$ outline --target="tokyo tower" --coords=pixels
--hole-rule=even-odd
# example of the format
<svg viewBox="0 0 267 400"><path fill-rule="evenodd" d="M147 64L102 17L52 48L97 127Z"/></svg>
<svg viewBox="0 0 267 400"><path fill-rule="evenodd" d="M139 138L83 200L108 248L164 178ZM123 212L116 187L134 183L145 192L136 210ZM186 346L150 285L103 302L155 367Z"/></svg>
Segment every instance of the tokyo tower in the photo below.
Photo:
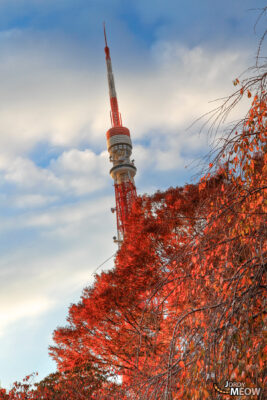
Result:
<svg viewBox="0 0 267 400"><path fill-rule="evenodd" d="M111 209L112 212L116 212L117 222L117 236L113 237L114 241L120 246L125 235L127 222L133 203L137 196L134 178L136 172L136 168L134 165L134 160L130 159L132 152L132 144L129 129L123 126L121 116L119 110L111 61L109 48L107 44L106 30L104 25L105 50L109 91L111 109L110 113L111 123L111 127L106 134L108 151L110 156L110 161L113 165L109 172L114 181L116 208Z"/></svg>

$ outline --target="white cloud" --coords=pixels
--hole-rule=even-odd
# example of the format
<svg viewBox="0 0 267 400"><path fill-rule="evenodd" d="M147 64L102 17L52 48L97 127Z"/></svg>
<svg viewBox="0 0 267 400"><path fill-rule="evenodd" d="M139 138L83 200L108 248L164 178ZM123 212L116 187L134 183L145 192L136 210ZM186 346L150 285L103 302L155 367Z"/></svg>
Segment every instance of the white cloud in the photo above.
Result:
<svg viewBox="0 0 267 400"><path fill-rule="evenodd" d="M2 171L2 185L4 182L15 185L20 191L17 197L13 196L10 203L18 207L44 205L59 200L59 196L65 196L69 194L78 196L94 192L104 187L108 182L111 183L108 176L109 167L108 162L108 153L105 151L98 155L89 149L82 151L73 149L64 152L56 159L52 159L47 168L37 167L34 162L27 158L17 157L0 157L0 171Z"/></svg>
<svg viewBox="0 0 267 400"><path fill-rule="evenodd" d="M190 50L176 42L158 41L151 50L151 65L142 72L127 81L133 82L126 85L126 77L122 89L123 105L127 118L127 123L131 129L133 137L141 138L146 132L147 136L150 131L160 131L166 135L176 135L178 129L186 129L195 120L213 108L215 104L210 105L209 102L227 95L233 91L232 80L248 66L248 53L243 50L238 53L230 50L221 50L213 51L199 46Z"/></svg>
<svg viewBox="0 0 267 400"><path fill-rule="evenodd" d="M4 296L0 296L1 303L0 308L0 337L2 333L3 334L10 324L26 318L33 318L49 310L53 306L53 302L47 298L31 296L27 299L24 292L23 295L23 299L18 299L19 301L12 302L10 299L10 294L9 292L8 299Z"/></svg>
<svg viewBox="0 0 267 400"><path fill-rule="evenodd" d="M23 194L19 196L9 196L8 200L9 204L10 205L16 208L25 208L27 209L32 208L36 208L48 205L58 200L58 196L51 196L47 195L47 196L37 194L23 195Z"/></svg>
<svg viewBox="0 0 267 400"><path fill-rule="evenodd" d="M104 134L108 121L108 111L103 119L103 114L107 101L107 95L104 79L104 61L102 71L94 70L94 63L87 65L88 69L74 62L72 52L79 58L77 51L70 42L68 50L64 41L58 38L53 43L53 36L50 43L39 33L34 36L30 33L16 30L0 36L0 47L2 51L0 69L2 88L0 95L1 106L0 115L1 124L0 129L0 138L1 148L5 148L5 152L18 153L28 151L41 141L46 141L56 146L70 146L77 145L81 140L90 141L99 141L100 130ZM102 118L98 119L101 112ZM102 106L102 112L98 109Z"/></svg>
<svg viewBox="0 0 267 400"><path fill-rule="evenodd" d="M23 187L24 189L40 187L42 189L52 187L59 188L62 186L62 182L50 171L46 169L38 168L31 160L20 157L18 157L13 160L10 163L6 168L4 178L7 181L15 184L19 187Z"/></svg>
<svg viewBox="0 0 267 400"><path fill-rule="evenodd" d="M73 148L72 150L63 152L61 156L56 160L52 160L49 167L52 171L64 181L66 186L69 186L73 193L80 195L87 193L93 192L98 189L103 188L107 182L109 166L108 163L108 152L104 151L98 155L97 155L92 151L88 149L84 151L80 151Z"/></svg>
<svg viewBox="0 0 267 400"><path fill-rule="evenodd" d="M74 233L73 232L73 225L83 223L88 222L93 220L95 224L99 218L101 221L101 213L105 212L109 209L108 205L112 203L113 198L109 197L103 197L91 201L87 200L73 204L62 205L51 208L49 210L41 212L29 214L21 220L22 224L26 227L43 227L57 229L63 226L65 230L69 225L70 229L70 234Z"/></svg>

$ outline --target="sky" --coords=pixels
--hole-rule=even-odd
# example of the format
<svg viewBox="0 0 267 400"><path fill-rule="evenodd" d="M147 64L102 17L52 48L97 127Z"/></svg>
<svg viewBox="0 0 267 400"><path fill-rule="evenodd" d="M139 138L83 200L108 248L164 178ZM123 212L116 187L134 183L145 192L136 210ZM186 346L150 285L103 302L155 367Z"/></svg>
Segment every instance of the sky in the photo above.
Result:
<svg viewBox="0 0 267 400"><path fill-rule="evenodd" d="M53 329L64 325L70 304L78 301L84 287L93 283L95 269L117 251L112 239L116 233L115 216L109 211L114 205L114 195L106 146L105 132L110 128L108 92L104 51L103 20L106 25L118 98L123 124L130 129L133 143L133 156L137 168L136 183L138 194L151 193L192 182L200 169L200 161L210 148L207 129L200 130L201 122L192 123L217 105L213 101L233 92L233 80L254 63L257 45L266 20L261 20L254 31L259 9L266 5L264 0L127 0L0 0L0 346L0 384L8 389L14 380L21 380L25 375L38 371L40 379L57 368L48 355L48 347L52 342ZM232 115L234 120L248 107L245 101ZM112 258L100 268L112 268Z"/></svg>

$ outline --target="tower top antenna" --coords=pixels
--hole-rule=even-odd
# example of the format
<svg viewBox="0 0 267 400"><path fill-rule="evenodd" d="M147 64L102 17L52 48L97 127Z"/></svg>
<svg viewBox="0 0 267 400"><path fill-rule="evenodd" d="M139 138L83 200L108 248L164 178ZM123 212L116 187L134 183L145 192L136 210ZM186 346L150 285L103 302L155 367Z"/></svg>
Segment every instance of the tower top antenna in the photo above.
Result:
<svg viewBox="0 0 267 400"><path fill-rule="evenodd" d="M105 49L106 59L110 59L110 53L109 48L107 42L107 38L106 31L105 22L103 22L104 33L105 45Z"/></svg>
<svg viewBox="0 0 267 400"><path fill-rule="evenodd" d="M105 26L105 22L103 22L104 32L105 43L106 47L108 47L107 42L106 31Z"/></svg>

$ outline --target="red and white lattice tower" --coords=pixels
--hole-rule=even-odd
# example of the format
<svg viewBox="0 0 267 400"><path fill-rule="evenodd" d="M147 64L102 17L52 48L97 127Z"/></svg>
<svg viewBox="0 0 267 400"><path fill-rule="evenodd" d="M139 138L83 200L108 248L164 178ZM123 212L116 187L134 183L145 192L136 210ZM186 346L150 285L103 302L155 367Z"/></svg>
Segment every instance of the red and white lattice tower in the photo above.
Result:
<svg viewBox="0 0 267 400"><path fill-rule="evenodd" d="M136 173L136 168L134 165L134 160L130 160L132 152L132 144L129 129L123 126L122 125L121 115L119 111L114 79L113 74L109 48L107 44L105 25L104 26L105 48L108 81L111 110L110 113L112 127L106 132L108 153L110 154L110 160L113 165L110 170L110 174L114 181L116 205L116 209L112 208L112 212L116 211L117 221L117 237L114 237L114 241L120 245L123 240L125 234L127 221L133 203L137 195L134 181L134 177Z"/></svg>

